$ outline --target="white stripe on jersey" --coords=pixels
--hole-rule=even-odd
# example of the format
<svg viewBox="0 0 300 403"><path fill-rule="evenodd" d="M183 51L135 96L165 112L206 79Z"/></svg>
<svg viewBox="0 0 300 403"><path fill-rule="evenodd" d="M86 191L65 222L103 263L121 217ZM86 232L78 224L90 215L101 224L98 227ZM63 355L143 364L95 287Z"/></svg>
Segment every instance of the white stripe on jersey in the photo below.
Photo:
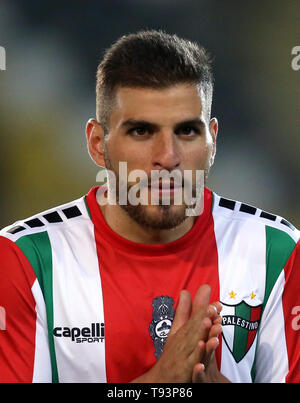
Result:
<svg viewBox="0 0 300 403"><path fill-rule="evenodd" d="M219 279L220 283L220 301L226 304L234 306L243 301L252 306L261 305L264 299L265 287L265 275L266 265L265 248L266 242L265 229L265 225L257 225L257 220L250 215L236 212L219 206L219 196L215 195L213 214L215 233L218 255ZM250 373L254 358L257 338L255 340L244 359L237 363L235 361L223 338L222 344L221 373L234 382L252 382ZM232 347L234 326L223 326L223 335ZM232 314L234 308L224 305L221 314L223 316Z"/></svg>
<svg viewBox="0 0 300 403"><path fill-rule="evenodd" d="M281 296L284 288L285 278L283 270L278 278L276 283L271 293L262 316L261 327L259 334L259 347L257 353L256 378L256 382L261 382L265 383L274 382L285 382L285 377L288 372L288 358L285 333L285 323ZM274 349L274 338L276 341L276 352ZM272 328L272 332L268 330ZM278 344L280 340L280 345Z"/></svg>
<svg viewBox="0 0 300 403"><path fill-rule="evenodd" d="M53 299L54 327L74 329L90 328L92 323L104 323L104 318L102 290L94 233L94 227L92 221L88 219L84 224L82 218L75 219L62 227L49 226L48 233L52 248L53 282ZM80 335L80 343L70 337L54 337L57 365L59 377L59 382L106 382L105 355L105 340L92 341L92 337L86 337L87 340L83 341L84 336ZM84 201L82 199L81 211L85 211Z"/></svg>
<svg viewBox="0 0 300 403"><path fill-rule="evenodd" d="M35 351L34 364L33 382L51 383L52 379L51 362L49 348L48 332L46 310L45 304L41 289L39 284L38 279L36 279L31 289L33 295L36 302L36 315L37 313L36 326Z"/></svg>

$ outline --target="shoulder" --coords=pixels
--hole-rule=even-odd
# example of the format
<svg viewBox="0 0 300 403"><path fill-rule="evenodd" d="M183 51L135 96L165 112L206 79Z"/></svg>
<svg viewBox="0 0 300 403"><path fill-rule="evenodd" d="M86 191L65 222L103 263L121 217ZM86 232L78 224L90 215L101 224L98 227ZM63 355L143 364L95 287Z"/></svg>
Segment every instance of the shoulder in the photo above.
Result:
<svg viewBox="0 0 300 403"><path fill-rule="evenodd" d="M44 274L47 273L52 266L52 256L55 249L59 253L64 253L64 244L72 244L72 240L77 236L81 229L91 225L89 213L84 196L78 199L50 209L18 221L4 228L0 232L0 270L7 278L11 277L13 272L24 273L28 273L33 280L36 276L42 284Z"/></svg>
<svg viewBox="0 0 300 403"><path fill-rule="evenodd" d="M268 256L276 257L282 254L288 257L292 252L300 238L300 231L291 223L285 218L279 215L265 211L257 207L245 203L220 196L213 192L213 201L212 212L216 227L221 227L223 232L231 232L238 236L242 236L250 242L256 243L260 242L267 252Z"/></svg>
<svg viewBox="0 0 300 403"><path fill-rule="evenodd" d="M84 221L89 220L89 212L85 201L85 197L80 198L75 200L55 207L39 213L27 218L17 221L12 224L5 227L0 231L0 236L4 237L12 241L17 243L21 238L43 233L55 228L56 229L62 229L75 224L81 223Z"/></svg>
<svg viewBox="0 0 300 403"><path fill-rule="evenodd" d="M34 268L38 268L46 264L51 260L52 243L50 241L50 234L52 238L64 239L66 233L75 232L81 227L91 223L87 206L85 200L85 196L81 198L47 210L16 222L4 228L0 232L0 243L2 252L1 256L5 256L5 254L12 254L16 257L16 253L23 254Z"/></svg>

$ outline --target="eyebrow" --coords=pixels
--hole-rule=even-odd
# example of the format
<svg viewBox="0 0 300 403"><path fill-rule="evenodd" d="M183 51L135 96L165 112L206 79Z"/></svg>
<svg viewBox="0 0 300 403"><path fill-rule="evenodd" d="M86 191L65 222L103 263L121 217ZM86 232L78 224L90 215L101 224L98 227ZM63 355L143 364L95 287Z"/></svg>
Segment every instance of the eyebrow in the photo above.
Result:
<svg viewBox="0 0 300 403"><path fill-rule="evenodd" d="M152 123L148 121L142 120L129 119L127 120L121 124L121 127L126 129L127 128L135 126L139 126L150 127L155 129L159 128L159 125Z"/></svg>
<svg viewBox="0 0 300 403"><path fill-rule="evenodd" d="M121 124L121 127L126 129L127 128L135 126L142 126L150 128L153 130L156 130L160 128L160 125L147 121L143 120L129 119L127 120ZM183 127L187 126L191 126L195 125L199 127L199 128L203 128L205 127L205 123L202 119L197 117L197 118L188 119L177 123L174 126L174 131L178 130Z"/></svg>
<svg viewBox="0 0 300 403"><path fill-rule="evenodd" d="M185 120L176 124L174 128L174 131L176 131L183 127L190 126L197 126L201 129L205 128L205 121L200 118L195 118L191 119Z"/></svg>

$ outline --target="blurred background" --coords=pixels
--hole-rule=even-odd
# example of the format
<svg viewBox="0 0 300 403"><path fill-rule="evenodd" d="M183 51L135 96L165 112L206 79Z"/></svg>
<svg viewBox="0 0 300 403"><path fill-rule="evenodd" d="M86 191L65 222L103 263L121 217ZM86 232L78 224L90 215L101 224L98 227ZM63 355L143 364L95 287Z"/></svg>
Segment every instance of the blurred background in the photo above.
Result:
<svg viewBox="0 0 300 403"><path fill-rule="evenodd" d="M85 137L85 126L88 119L95 116L95 80L96 70L105 49L121 36L142 29L161 29L200 43L208 49L214 58L215 87L213 113L218 118L220 126L216 160L210 176L209 186L223 196L243 201L284 217L300 228L300 183L299 162L300 140L300 72L292 69L292 48L300 45L300 0L254 0L250 1L218 0L98 0L91 1L43 0L0 0L0 45L6 48L6 71L0 71L0 182L1 186L0 209L0 227L81 196L96 184L97 167L88 156Z"/></svg>

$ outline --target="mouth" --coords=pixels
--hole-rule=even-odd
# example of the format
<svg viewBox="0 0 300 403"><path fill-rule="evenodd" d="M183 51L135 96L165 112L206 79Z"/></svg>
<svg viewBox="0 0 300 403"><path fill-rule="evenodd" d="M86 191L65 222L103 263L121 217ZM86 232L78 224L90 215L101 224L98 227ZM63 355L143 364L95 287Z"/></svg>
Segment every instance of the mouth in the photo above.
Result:
<svg viewBox="0 0 300 403"><path fill-rule="evenodd" d="M178 184L173 181L166 182L160 181L157 183L151 183L148 187L148 189L157 189L160 191L177 190L182 189L182 185L180 184Z"/></svg>
<svg viewBox="0 0 300 403"><path fill-rule="evenodd" d="M171 181L165 182L161 181L158 183L153 183L148 186L148 190L150 193L154 191L154 195L157 194L159 198L164 197L170 197L173 199L176 195L180 196L183 188L183 186L182 185Z"/></svg>

